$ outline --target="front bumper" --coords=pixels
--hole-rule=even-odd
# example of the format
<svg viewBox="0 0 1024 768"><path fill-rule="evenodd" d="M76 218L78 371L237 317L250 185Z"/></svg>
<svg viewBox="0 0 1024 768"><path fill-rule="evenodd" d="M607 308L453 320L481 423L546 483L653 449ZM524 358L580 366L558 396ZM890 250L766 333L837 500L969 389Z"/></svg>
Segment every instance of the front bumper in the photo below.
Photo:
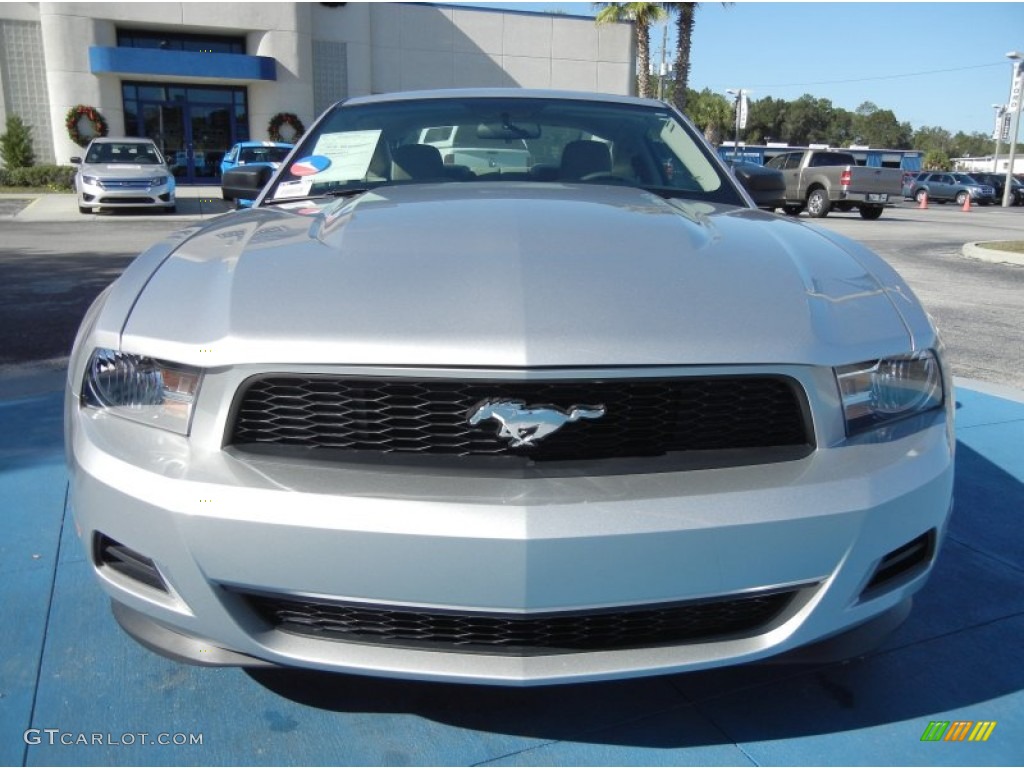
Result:
<svg viewBox="0 0 1024 768"><path fill-rule="evenodd" d="M878 587L867 588L885 557L925 535L941 540L950 507L954 455L943 410L881 442L838 440L839 426L820 414L816 419L818 449L805 459L775 464L652 474L532 477L427 474L235 455L220 448L228 409L206 400L211 411L198 413L190 440L79 407L73 392L68 395L69 448L75 521L104 588L116 602L149 620L148 645L200 663L272 664L410 678L519 685L572 682L692 670L756 660L831 637L897 609L925 582L932 557ZM350 603L384 610L524 615L610 610L742 596L780 588L797 593L782 611L755 631L654 647L521 655L454 652L327 639L275 629L238 593L269 594L288 599ZM154 589L109 566L94 551L99 533L151 559L167 589ZM237 382L204 381L204 396L221 391L226 403ZM815 372L798 372L810 394L819 389ZM811 410L826 408L812 393Z"/></svg>
<svg viewBox="0 0 1024 768"><path fill-rule="evenodd" d="M78 203L81 208L144 208L149 207L170 208L175 205L175 185L173 180L163 184L155 184L116 179L108 180L100 179L97 183L92 184L79 181Z"/></svg>

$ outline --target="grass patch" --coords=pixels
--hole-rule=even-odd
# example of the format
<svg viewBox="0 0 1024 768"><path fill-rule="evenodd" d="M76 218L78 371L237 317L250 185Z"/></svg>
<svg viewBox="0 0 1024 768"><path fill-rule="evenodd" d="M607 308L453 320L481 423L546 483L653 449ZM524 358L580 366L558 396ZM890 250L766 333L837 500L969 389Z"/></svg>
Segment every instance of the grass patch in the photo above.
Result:
<svg viewBox="0 0 1024 768"><path fill-rule="evenodd" d="M978 246L987 249L1007 252L1024 254L1024 241L991 241L987 242L981 242L977 243Z"/></svg>

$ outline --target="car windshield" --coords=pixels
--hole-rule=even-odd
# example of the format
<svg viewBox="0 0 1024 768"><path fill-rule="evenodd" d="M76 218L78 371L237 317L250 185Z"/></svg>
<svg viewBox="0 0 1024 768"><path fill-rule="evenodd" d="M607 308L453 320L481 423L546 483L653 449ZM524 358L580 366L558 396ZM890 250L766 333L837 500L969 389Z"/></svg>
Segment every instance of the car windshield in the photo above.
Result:
<svg viewBox="0 0 1024 768"><path fill-rule="evenodd" d="M705 143L667 107L561 98L503 97L453 97L397 100L335 106L302 141L293 162L282 171L265 199L275 202L369 189L386 184L516 182L539 183L587 183L637 186L670 197L684 197L740 205L745 203L734 185L718 167Z"/></svg>
<svg viewBox="0 0 1024 768"><path fill-rule="evenodd" d="M91 164L157 165L163 162L155 146L151 144L138 142L126 142L122 143L110 142L106 142L91 145L84 162Z"/></svg>
<svg viewBox="0 0 1024 768"><path fill-rule="evenodd" d="M242 147L239 154L239 164L264 163L273 163L283 161L292 148L278 147L261 147Z"/></svg>

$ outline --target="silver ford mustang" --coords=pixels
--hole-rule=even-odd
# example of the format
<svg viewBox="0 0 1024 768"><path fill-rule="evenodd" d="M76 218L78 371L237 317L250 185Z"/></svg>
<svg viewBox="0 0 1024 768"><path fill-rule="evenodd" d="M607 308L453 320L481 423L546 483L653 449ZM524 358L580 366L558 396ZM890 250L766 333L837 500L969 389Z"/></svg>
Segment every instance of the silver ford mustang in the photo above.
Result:
<svg viewBox="0 0 1024 768"><path fill-rule="evenodd" d="M531 685L670 673L746 662L786 652L859 647L899 623L932 568L951 508L954 440L950 380L937 333L908 287L888 265L855 241L756 209L759 176L740 182L680 115L662 102L588 94L495 90L390 94L340 102L320 118L279 169L243 168L226 173L224 184L256 206L176 233L140 255L88 311L75 344L67 384L66 423L72 504L79 534L121 626L144 646L198 664L291 666L417 679ZM463 136L469 153L438 137Z"/></svg>

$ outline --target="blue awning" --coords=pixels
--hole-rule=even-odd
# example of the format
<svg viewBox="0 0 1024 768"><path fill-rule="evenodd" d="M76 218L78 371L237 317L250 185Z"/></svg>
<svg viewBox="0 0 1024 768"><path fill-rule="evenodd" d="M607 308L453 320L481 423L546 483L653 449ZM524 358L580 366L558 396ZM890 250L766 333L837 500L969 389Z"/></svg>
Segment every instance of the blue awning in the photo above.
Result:
<svg viewBox="0 0 1024 768"><path fill-rule="evenodd" d="M167 77L191 77L225 79L244 81L276 81L276 60L271 57L224 53L205 53L139 48L91 46L89 50L90 69L93 74L152 75Z"/></svg>

